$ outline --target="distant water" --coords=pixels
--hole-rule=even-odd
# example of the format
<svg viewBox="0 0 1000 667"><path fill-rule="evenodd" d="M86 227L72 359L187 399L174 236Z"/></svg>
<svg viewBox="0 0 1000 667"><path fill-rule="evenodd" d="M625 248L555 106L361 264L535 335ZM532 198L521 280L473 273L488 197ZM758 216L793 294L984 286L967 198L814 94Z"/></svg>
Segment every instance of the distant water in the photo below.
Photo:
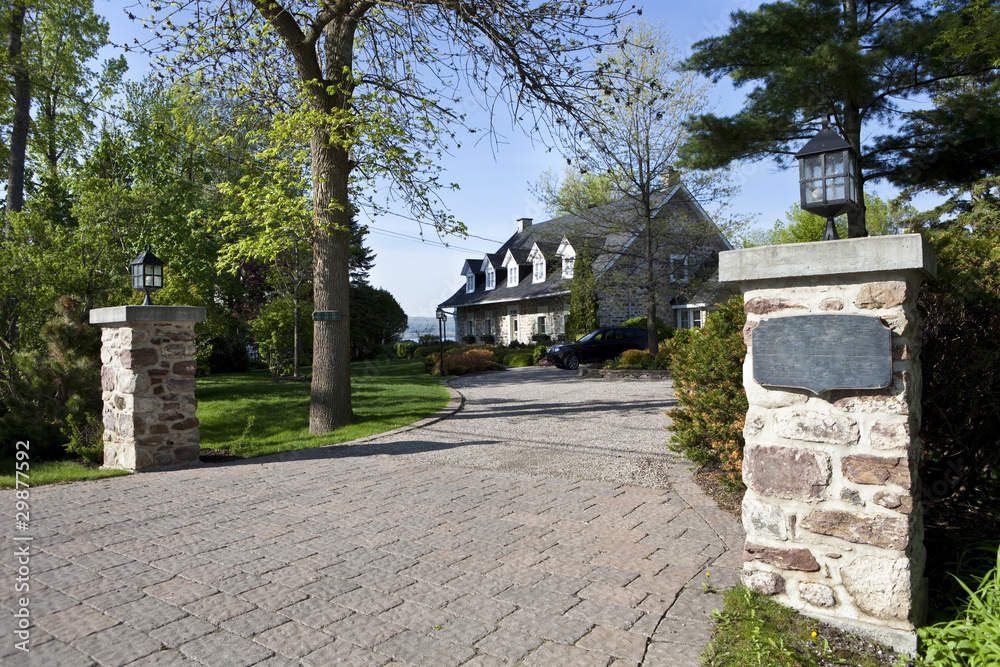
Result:
<svg viewBox="0 0 1000 667"><path fill-rule="evenodd" d="M408 319L408 328L403 335L403 340L418 340L420 335L429 334L437 336L439 331L439 325L436 317L424 317L410 316ZM449 316L446 322L446 339L455 339L455 319Z"/></svg>

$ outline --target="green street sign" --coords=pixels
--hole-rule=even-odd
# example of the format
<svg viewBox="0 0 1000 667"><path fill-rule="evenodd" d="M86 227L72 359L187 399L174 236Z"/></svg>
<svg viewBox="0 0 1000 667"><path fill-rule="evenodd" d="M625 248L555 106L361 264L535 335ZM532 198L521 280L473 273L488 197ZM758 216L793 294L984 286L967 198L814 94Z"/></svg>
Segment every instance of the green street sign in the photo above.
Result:
<svg viewBox="0 0 1000 667"><path fill-rule="evenodd" d="M340 321L341 317L341 312L338 310L332 310L328 311L313 311L313 321Z"/></svg>

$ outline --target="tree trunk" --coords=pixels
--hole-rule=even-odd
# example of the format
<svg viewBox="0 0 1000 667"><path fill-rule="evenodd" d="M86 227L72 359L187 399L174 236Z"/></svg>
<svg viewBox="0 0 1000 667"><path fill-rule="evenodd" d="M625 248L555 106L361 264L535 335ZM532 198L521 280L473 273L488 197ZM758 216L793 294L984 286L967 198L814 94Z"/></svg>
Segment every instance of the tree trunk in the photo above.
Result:
<svg viewBox="0 0 1000 667"><path fill-rule="evenodd" d="M310 415L310 433L321 434L349 424L352 418L350 368L350 282L349 278L350 232L349 177L352 165L348 152L337 136L331 141L331 123L315 128L311 140L312 182L314 197L313 270L315 310L340 310L339 321L314 321L314 339ZM324 86L313 86L313 104L329 115L345 113L350 110L353 85L350 73L353 63L353 42L356 26L353 19L344 17L330 22L324 29L325 73ZM348 130L339 126L332 131L342 133Z"/></svg>
<svg viewBox="0 0 1000 667"><path fill-rule="evenodd" d="M297 379L300 375L300 361L301 357L300 334L300 307L297 295L293 300L293 377Z"/></svg>
<svg viewBox="0 0 1000 667"><path fill-rule="evenodd" d="M340 321L314 321L313 367L310 414L310 433L322 434L350 423L352 417L350 372L349 279L349 214L347 210L349 163L347 152L337 145L331 145L326 131L316 130L311 143L315 216L313 270L315 309L321 311L340 310Z"/></svg>
<svg viewBox="0 0 1000 667"><path fill-rule="evenodd" d="M843 121L846 140L850 143L859 159L858 170L858 205L855 210L848 212L848 238L858 238L867 236L863 181L861 170L862 166L860 159L862 154L861 137L861 124L860 109L856 101L847 96L842 102L843 108ZM856 0L844 0L843 6L846 37L848 42L857 42L858 36L858 25Z"/></svg>
<svg viewBox="0 0 1000 667"><path fill-rule="evenodd" d="M7 187L6 211L17 212L23 208L24 194L24 180L27 140L29 131L31 90L29 74L21 59L23 26L26 13L25 3L19 2L14 8L8 33L8 55L13 66L14 90L14 109L10 143L10 154Z"/></svg>
<svg viewBox="0 0 1000 667"><path fill-rule="evenodd" d="M658 350L658 332L656 322L656 276L654 272L653 233L650 215L647 209L647 217L645 245L645 256L647 287L647 329L649 352L655 355Z"/></svg>

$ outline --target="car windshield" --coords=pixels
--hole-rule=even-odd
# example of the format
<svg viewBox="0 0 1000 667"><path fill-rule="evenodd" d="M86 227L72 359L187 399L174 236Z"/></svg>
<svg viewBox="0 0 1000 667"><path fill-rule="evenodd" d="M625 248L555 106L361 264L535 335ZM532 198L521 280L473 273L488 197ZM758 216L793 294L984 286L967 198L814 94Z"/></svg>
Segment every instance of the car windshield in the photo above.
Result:
<svg viewBox="0 0 1000 667"><path fill-rule="evenodd" d="M598 340L600 339L598 335L600 332L598 329L582 337L578 342L586 342L597 339Z"/></svg>

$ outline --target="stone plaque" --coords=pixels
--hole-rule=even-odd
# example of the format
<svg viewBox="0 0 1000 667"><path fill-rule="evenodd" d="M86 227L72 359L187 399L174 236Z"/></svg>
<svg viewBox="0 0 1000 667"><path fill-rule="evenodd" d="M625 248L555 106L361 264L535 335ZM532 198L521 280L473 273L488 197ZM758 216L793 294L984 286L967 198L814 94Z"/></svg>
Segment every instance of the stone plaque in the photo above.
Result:
<svg viewBox="0 0 1000 667"><path fill-rule="evenodd" d="M834 389L878 389L887 387L891 383L892 370L890 330L878 318L857 315L823 314L785 317L763 320L752 332L753 377L756 382L766 387L798 388L807 389L817 394Z"/></svg>
<svg viewBox="0 0 1000 667"><path fill-rule="evenodd" d="M340 321L341 317L341 312L338 310L333 310L329 311L313 311L313 321Z"/></svg>

